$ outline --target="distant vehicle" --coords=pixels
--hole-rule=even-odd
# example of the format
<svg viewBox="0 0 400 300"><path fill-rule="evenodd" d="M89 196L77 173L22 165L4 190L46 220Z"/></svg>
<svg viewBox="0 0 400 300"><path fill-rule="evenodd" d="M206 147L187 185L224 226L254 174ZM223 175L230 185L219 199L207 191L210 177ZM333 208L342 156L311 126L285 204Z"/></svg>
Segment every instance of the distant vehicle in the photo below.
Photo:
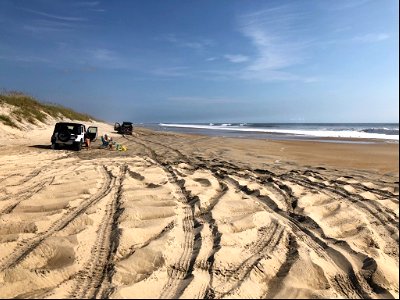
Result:
<svg viewBox="0 0 400 300"><path fill-rule="evenodd" d="M63 122L55 123L55 127L51 139L52 149L57 149L61 146L72 146L75 150L80 151L85 140L85 132L91 141L95 141L97 137L98 129L97 127L91 126L86 129L84 124L77 123Z"/></svg>
<svg viewBox="0 0 400 300"><path fill-rule="evenodd" d="M120 134L125 134L132 135L133 129L133 127L132 122L127 122L125 121L121 124L117 122L114 126L114 130L118 132Z"/></svg>

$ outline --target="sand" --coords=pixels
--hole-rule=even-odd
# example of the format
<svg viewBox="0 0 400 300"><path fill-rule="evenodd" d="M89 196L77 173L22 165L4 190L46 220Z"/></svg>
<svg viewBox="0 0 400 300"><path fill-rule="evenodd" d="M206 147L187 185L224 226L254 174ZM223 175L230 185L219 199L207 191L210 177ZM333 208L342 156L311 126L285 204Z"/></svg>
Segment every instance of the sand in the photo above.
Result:
<svg viewBox="0 0 400 300"><path fill-rule="evenodd" d="M133 136L122 136L113 132L112 126L96 122L101 134L109 131L116 141L127 146L127 152L99 149L100 141L95 141L90 151L50 150L51 125L32 128L23 133L0 128L0 293L2 298L399 298L399 255L398 144L346 144L311 142L234 139L158 132L136 127Z"/></svg>

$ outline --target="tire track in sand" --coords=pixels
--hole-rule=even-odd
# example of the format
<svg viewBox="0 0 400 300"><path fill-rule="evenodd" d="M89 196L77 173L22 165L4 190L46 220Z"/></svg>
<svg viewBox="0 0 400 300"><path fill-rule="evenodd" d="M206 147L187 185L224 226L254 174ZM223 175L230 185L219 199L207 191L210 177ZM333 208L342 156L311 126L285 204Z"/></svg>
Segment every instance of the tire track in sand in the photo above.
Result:
<svg viewBox="0 0 400 300"><path fill-rule="evenodd" d="M398 232L398 222L392 216L387 214L383 210L376 206L376 203L371 203L371 201L365 201L365 199L359 195L353 194L348 192L344 189L340 187L335 186L335 187L328 186L322 183L315 182L302 178L295 177L292 175L286 174L281 176L281 178L307 188L311 190L315 190L326 194L333 197L338 196L345 201L349 201L353 203L373 219L377 221L380 225L384 227L391 236L397 232ZM398 243L398 235L394 240ZM373 222L370 223L373 225Z"/></svg>
<svg viewBox="0 0 400 300"><path fill-rule="evenodd" d="M367 292L371 290L378 295L382 295L387 298L392 298L392 295L384 288L375 282L373 275L377 269L377 262L371 257L362 253L354 251L345 241L337 240L333 238L327 237L317 223L309 217L293 212L288 213L280 210L274 201L266 196L261 196L261 191L249 189L247 186L243 186L233 178L229 178L236 186L247 194L258 198L271 209L281 215L291 222L294 232L299 228L317 245L308 245L318 252L323 251L321 254L326 253L331 259L334 262L347 273L347 278L338 274L334 279L333 285L347 297L354 295L354 291L366 299ZM289 199L286 201L296 204L297 202L290 187L286 185L277 178L278 176L269 171L261 172L269 175L268 182L275 182ZM231 172L236 176L254 180L259 183L261 183L266 180L260 180L255 176L244 175L232 169L225 169L215 174L220 174L221 178L228 176ZM361 281L357 276L351 264L340 251L334 248L338 246L343 251L352 257L362 265L360 272ZM312 190L314 189L319 191L318 186L314 187L311 182L306 186ZM319 232L319 237L314 234L313 231ZM296 205L293 205L293 209L296 209Z"/></svg>
<svg viewBox="0 0 400 300"><path fill-rule="evenodd" d="M198 157L197 159L199 163L194 164L193 160L190 160L178 150L175 149L170 146L164 146L163 144L156 142L153 144L167 148L175 152L182 160L190 165L194 166L197 168L205 168L211 171L216 178L217 178L219 182L223 182L225 185L226 175L230 172L221 168L228 167L236 173L241 169L230 163L224 163L218 162L211 165L207 162ZM150 152L153 157L157 156L156 152L148 146L142 143L135 141L138 145L139 144L144 147ZM206 294L210 298L215 298L214 292L212 287L209 287ZM238 183L235 181L232 182L236 185ZM153 143L152 141L145 140L148 142ZM232 183L229 179L226 181ZM276 204L273 205L277 208ZM290 271L288 270L286 274ZM271 202L268 203L271 205ZM289 264L290 266L293 264Z"/></svg>
<svg viewBox="0 0 400 300"><path fill-rule="evenodd" d="M0 261L0 272L1 272L7 269L15 267L19 263L43 241L50 236L66 227L73 220L84 212L87 208L96 203L101 199L107 195L111 190L114 180L111 176L109 172L104 165L101 169L104 177L104 181L102 186L98 192L87 200L80 204L75 208L72 209L55 222L44 232L32 238L26 239L19 242L13 252L8 256L4 258Z"/></svg>
<svg viewBox="0 0 400 300"><path fill-rule="evenodd" d="M259 190L251 190L247 185L243 185L229 177L229 181L233 182L238 188L248 195L258 199L270 209L287 220L295 235L304 234L307 236L323 250L323 254L327 254L333 263L337 265L339 269L345 272L346 276L339 274L334 278L337 283L334 287L339 287L338 291L343 292L346 297L353 297L370 298L368 292L373 292L378 295L381 295L387 298L393 298L389 292L374 281L373 276L377 269L377 265L375 260L367 255L355 251L344 241L334 239L326 236L320 226L313 220L310 217L293 213L288 213L279 209L272 199L267 196L261 196ZM361 276L357 276L352 264L341 251L345 252L355 260L361 262L362 268L359 272Z"/></svg>
<svg viewBox="0 0 400 300"><path fill-rule="evenodd" d="M162 144L138 138L136 138L133 142L142 146L150 153L150 158L157 162L165 171L170 182L176 187L176 195L178 195L179 202L183 205L184 216L183 221L183 228L185 235L183 249L183 253L179 261L168 268L167 271L169 278L161 293L160 298L178 298L190 284L190 278L192 273L195 268L208 272L210 277L210 282L206 285L202 287L197 296L202 297L206 297L210 292L210 286L213 276L211 269L214 262L215 253L220 249L220 244L221 234L215 221L212 216L211 212L213 208L227 191L227 186L217 179L222 190L214 197L210 201L210 205L197 216L194 215L194 206L198 200L198 196L192 197L189 191L186 190L183 179L178 180L177 174L181 174L167 163L162 162L153 149L145 144L137 141L137 139L155 144L174 152L180 160L192 165L188 158L178 150ZM208 256L207 261L202 261L196 262L201 246L201 230L206 223L211 229L213 245L212 249Z"/></svg>
<svg viewBox="0 0 400 300"><path fill-rule="evenodd" d="M4 214L8 214L12 212L14 210L16 206L23 201L28 199L42 190L47 186L51 185L53 182L56 176L52 176L52 177L44 179L39 183L35 185L25 188L21 193L21 191L15 194L11 195L8 196L7 199L12 198L17 198L19 199L12 202L12 203L8 205L0 211L0 216Z"/></svg>
<svg viewBox="0 0 400 300"><path fill-rule="evenodd" d="M339 196L350 199L352 202L369 211L374 216L376 216L381 224L389 223L397 227L399 220L397 215L389 210L383 205L378 202L384 199L374 200L366 199L359 193L362 191L370 192L376 196L384 197L385 200L397 200L393 203L398 203L397 196L387 191L367 187L359 183L349 183L345 181L335 180L329 180L330 185L323 182L319 182L301 174L297 171L293 170L287 174L281 175L282 176L287 176L293 179L293 174L295 174L295 179L304 183L304 184L315 185L323 190L335 193ZM311 175L313 179L318 178L313 172L305 171L303 174ZM349 185L354 189L354 193L344 189L344 185ZM387 220L385 220L379 217L381 216Z"/></svg>
<svg viewBox="0 0 400 300"><path fill-rule="evenodd" d="M297 220L303 220L311 221L312 224L317 224L312 220L304 216L286 212L280 209L274 201L267 196L261 196L260 190L254 190L242 185L236 180L230 177L228 173L233 173L233 175L242 177L243 175L236 171L237 168L222 169L222 171L214 165L208 167L215 175L221 179L233 184L240 190L246 194L259 200L267 207L270 212L274 212L283 217L292 229L294 234L303 240L305 236L311 243L315 243L315 246L307 245L324 257L326 253L330 257L331 261L337 265L339 269L345 271L346 277L342 275L335 277L335 281L340 282L340 287L338 290L343 293L346 297L357 297L368 298L368 294L365 290L369 290L369 286L364 289L363 285L359 280L351 264L344 255L335 249L328 245L329 243L323 241L308 229L303 223ZM376 267L374 270L369 270L367 281L370 285L375 287L374 290L379 294L384 294L390 297L390 293L372 281L372 274L376 271ZM292 198L289 187L284 189L288 195ZM227 166L224 164L218 164L224 167ZM287 201L293 202L293 198ZM282 183L278 186L282 188ZM322 230L317 226L319 230Z"/></svg>
<svg viewBox="0 0 400 300"><path fill-rule="evenodd" d="M113 292L112 281L112 276L114 267L113 262L113 257L117 249L119 242L119 237L118 220L123 210L121 207L121 200L123 181L127 171L127 165L120 166L120 173L116 179L114 176L110 190L116 187L117 190L111 201L106 206L105 213L98 229L96 239L91 251L90 259L83 268L76 276L75 280L76 282L70 296L72 298L84 299L85 298L107 298Z"/></svg>
<svg viewBox="0 0 400 300"><path fill-rule="evenodd" d="M315 234L314 230L321 232L321 228L313 220L306 216L298 215L294 213L288 213L279 209L272 199L266 196L261 196L259 191L253 191L244 186L244 192L260 201L271 211L276 213L284 218L292 230L294 234L302 240L306 239L313 244L312 248L323 257L328 256L331 263L337 264L338 270L342 270L345 274L340 273L336 275L334 279L330 281L332 286L343 295L346 297L356 297L369 298L369 293L371 288L376 294L384 295L390 298L391 295L386 290L375 283L373 279L373 275L376 270L376 262L370 257L355 252L347 245L341 245L343 241L335 241L327 237ZM225 180L226 175L233 171L238 171L241 169L230 163L228 164L223 163L213 164L196 157L199 163L195 163L191 160L187 159L180 151L164 145L157 143L160 146L170 149L180 156L187 163L198 168L208 168L218 178ZM359 261L361 256L366 259L361 260L363 266L361 271L363 280L361 282L354 270L352 265L342 253L336 249L336 245L332 246L337 242L341 248L350 253L352 257L356 256ZM280 176L265 170L259 170L274 177L279 181ZM155 156L157 155L155 151L142 143L137 143L148 148ZM293 199L287 199L288 203L294 204L294 208L297 206ZM221 168L228 168L232 170L221 170ZM278 185L281 190L284 184ZM290 195L286 190L283 194ZM286 270L283 274L287 273L290 270ZM270 292L276 294L276 287L274 292ZM290 262L286 267L291 266ZM311 229L308 228L311 223ZM153 143L151 140L147 142Z"/></svg>
<svg viewBox="0 0 400 300"><path fill-rule="evenodd" d="M167 173L168 180L175 188L174 193L181 205L181 209L183 210L182 228L184 233L184 239L182 247L183 248L182 253L178 261L167 267L168 279L160 294L160 298L178 298L183 292L190 282L189 276L190 276L193 269L193 265L201 245L201 237L195 235L194 226L199 227L199 222L194 219L193 200L188 198L188 194L185 189L183 180L179 180L173 170L170 166L162 166ZM195 251L195 240L197 249Z"/></svg>
<svg viewBox="0 0 400 300"><path fill-rule="evenodd" d="M142 146L149 152L149 158L162 168L166 174L169 182L173 188L175 196L180 204L183 215L182 220L182 229L184 234L184 238L182 246L182 253L179 259L175 262L167 267L168 280L161 291L160 298L178 298L190 283L194 264L201 247L201 238L200 233L202 225L194 216L194 206L197 200L196 197L191 197L189 192L185 188L183 179L179 180L173 168L167 163L162 162L155 151L148 146L136 140L131 140L126 137L126 139ZM197 232L199 233L195 234L195 227Z"/></svg>
<svg viewBox="0 0 400 300"><path fill-rule="evenodd" d="M269 226L263 227L258 229L258 239L250 246L249 250L252 254L243 260L243 262L233 270L222 270L214 269L214 271L219 277L223 277L225 282L222 285L214 287L213 292L213 296L216 298L223 298L228 296L235 290L240 288L240 287L253 270L260 276L264 275L260 263L263 259L271 257L269 256L274 250L281 241L284 234L284 229L277 221L273 221Z"/></svg>

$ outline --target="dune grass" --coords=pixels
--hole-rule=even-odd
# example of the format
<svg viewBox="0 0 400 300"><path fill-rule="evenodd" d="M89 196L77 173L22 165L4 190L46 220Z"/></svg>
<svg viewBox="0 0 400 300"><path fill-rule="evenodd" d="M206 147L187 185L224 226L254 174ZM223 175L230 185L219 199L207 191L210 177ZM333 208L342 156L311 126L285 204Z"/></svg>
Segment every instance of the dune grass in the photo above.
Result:
<svg viewBox="0 0 400 300"><path fill-rule="evenodd" d="M2 123L11 127L20 128L15 123L10 117L6 115L0 114L0 122L2 122Z"/></svg>
<svg viewBox="0 0 400 300"><path fill-rule="evenodd" d="M68 118L72 120L86 121L97 120L88 114L86 114L77 112L71 109L58 104L46 104L28 95L18 92L4 92L0 94L0 104L4 103L13 107L13 108L9 116L4 115L0 115L0 122L9 126L18 128L18 126L13 119L19 122L25 121L32 124L37 124L37 122L45 123L48 115L49 115L55 118Z"/></svg>

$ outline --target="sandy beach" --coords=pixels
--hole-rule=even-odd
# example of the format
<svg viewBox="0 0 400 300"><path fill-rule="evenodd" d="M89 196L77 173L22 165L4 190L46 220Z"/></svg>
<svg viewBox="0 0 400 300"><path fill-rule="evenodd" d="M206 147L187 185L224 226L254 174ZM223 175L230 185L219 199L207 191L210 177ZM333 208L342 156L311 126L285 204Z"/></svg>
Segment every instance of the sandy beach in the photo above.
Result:
<svg viewBox="0 0 400 300"><path fill-rule="evenodd" d="M135 128L132 136L117 135L109 124L96 123L101 133L109 132L117 142L127 146L126 152L99 149L100 141L95 141L90 151L50 150L51 125L33 129L26 133L1 129L0 166L0 294L2 298L372 298L399 298L399 145L395 143L360 144L258 140L189 135Z"/></svg>

